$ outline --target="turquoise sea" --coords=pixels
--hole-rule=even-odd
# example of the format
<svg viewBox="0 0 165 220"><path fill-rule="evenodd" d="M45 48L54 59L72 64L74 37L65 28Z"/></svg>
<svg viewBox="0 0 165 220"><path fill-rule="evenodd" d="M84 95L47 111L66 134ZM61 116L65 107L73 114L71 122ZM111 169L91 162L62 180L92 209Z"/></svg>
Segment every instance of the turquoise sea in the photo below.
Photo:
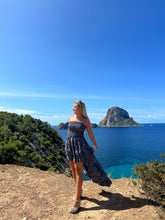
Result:
<svg viewBox="0 0 165 220"><path fill-rule="evenodd" d="M109 128L105 128L101 127L97 128L92 128L97 144L99 148L95 153L95 155L107 174L110 174L111 178L116 179L124 177L130 178L128 177L136 178L132 173L132 169L136 162L140 163L144 163L148 161L156 159L161 160L160 154L165 152L165 122L160 124L145 124L141 127ZM67 130L56 130L65 141L67 137ZM86 131L85 134L85 138L91 147L94 147ZM84 175L84 180L88 180L87 179Z"/></svg>

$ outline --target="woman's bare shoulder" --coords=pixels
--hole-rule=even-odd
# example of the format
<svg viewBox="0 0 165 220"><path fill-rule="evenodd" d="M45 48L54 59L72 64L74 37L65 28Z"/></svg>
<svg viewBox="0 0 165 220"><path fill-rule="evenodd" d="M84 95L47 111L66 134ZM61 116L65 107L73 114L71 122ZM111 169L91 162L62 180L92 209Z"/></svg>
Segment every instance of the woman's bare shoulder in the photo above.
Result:
<svg viewBox="0 0 165 220"><path fill-rule="evenodd" d="M68 120L69 123L71 121L74 120L74 116L70 116Z"/></svg>

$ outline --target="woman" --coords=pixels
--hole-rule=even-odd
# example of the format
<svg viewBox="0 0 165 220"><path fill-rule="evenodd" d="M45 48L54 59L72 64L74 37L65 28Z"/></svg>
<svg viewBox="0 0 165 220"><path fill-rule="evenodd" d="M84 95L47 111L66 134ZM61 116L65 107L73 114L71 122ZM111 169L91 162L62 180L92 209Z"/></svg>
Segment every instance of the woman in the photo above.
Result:
<svg viewBox="0 0 165 220"><path fill-rule="evenodd" d="M82 169L84 170L85 174L89 177L95 182L101 185L107 186L111 186L111 181L109 179L106 175L101 166L92 153L98 149L91 127L90 122L87 115L86 110L85 104L81 101L75 101L74 103L73 112L75 116L70 117L68 121L68 136L66 141L65 148L66 156L69 161L70 166L71 166L73 177L75 181L76 185L76 193L74 197L74 202L70 209L70 212L73 213L77 212L80 207L80 202L81 202L80 198L82 191L81 187L82 189L83 178ZM87 130L90 138L94 145L94 150L89 146L84 137L84 132L86 128ZM97 171L97 175L95 175L96 173Z"/></svg>

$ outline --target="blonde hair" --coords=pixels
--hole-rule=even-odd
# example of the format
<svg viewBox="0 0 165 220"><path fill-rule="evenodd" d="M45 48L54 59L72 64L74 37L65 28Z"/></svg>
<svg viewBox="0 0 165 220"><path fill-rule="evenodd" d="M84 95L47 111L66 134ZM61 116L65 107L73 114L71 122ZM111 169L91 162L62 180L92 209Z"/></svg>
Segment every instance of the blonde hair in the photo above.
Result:
<svg viewBox="0 0 165 220"><path fill-rule="evenodd" d="M81 101L75 101L74 103L78 105L78 108L81 108L83 117L88 118L88 115L87 115L85 103L80 100Z"/></svg>

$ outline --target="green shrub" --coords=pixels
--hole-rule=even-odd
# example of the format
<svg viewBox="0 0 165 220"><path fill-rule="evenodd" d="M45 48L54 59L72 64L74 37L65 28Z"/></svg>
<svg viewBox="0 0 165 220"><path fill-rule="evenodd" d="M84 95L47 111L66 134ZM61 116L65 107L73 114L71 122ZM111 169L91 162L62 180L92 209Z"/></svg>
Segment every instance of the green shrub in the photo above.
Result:
<svg viewBox="0 0 165 220"><path fill-rule="evenodd" d="M16 147L15 146L11 146L7 144L3 145L0 145L0 164L17 164L17 158L20 156L18 152Z"/></svg>
<svg viewBox="0 0 165 220"><path fill-rule="evenodd" d="M140 164L137 163L134 167L134 175L137 176L140 181L142 190L144 190L147 196L149 197L160 204L165 205L165 163L162 161L155 160L151 160L151 162L147 162L145 165L144 163ZM165 154L161 154L161 158L165 158Z"/></svg>
<svg viewBox="0 0 165 220"><path fill-rule="evenodd" d="M52 167L51 167L46 171L56 171L56 169Z"/></svg>
<svg viewBox="0 0 165 220"><path fill-rule="evenodd" d="M40 159L36 152L32 152L29 156L29 159L35 163L38 163L39 159Z"/></svg>
<svg viewBox="0 0 165 220"><path fill-rule="evenodd" d="M41 159L36 163L36 167L40 169L45 171L49 169L51 167L42 159Z"/></svg>

